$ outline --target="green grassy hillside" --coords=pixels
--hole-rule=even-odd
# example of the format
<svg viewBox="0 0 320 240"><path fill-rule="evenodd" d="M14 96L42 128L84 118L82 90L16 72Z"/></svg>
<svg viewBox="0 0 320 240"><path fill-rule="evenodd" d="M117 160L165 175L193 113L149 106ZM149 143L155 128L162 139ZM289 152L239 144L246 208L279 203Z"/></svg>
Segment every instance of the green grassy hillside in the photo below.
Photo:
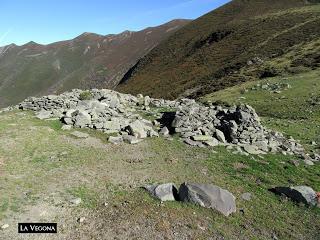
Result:
<svg viewBox="0 0 320 240"><path fill-rule="evenodd" d="M236 85L242 82L278 75L284 72L296 72L307 68L311 69L319 67L320 5L301 0L234 0L222 7L207 14L184 27L154 49L131 69L124 78L118 89L125 92L134 93L141 93L157 97L175 98L182 96L198 97L217 90ZM271 63L283 60L285 56L289 57L287 62L280 67ZM307 46L315 46L310 48L305 52Z"/></svg>

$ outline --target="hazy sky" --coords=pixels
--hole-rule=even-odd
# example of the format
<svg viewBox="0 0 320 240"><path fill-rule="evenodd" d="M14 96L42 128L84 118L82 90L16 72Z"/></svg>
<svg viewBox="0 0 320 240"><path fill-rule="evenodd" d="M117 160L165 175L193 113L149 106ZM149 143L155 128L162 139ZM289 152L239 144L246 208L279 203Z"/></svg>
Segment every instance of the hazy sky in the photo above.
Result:
<svg viewBox="0 0 320 240"><path fill-rule="evenodd" d="M12 43L20 45L32 41L45 44L61 40L74 38L84 32L92 32L102 34L118 33L127 30L140 30L147 27L159 25L173 19L180 18L194 19L228 2L228 0L119 0L115 1L107 0L0 0L0 46L6 45Z"/></svg>

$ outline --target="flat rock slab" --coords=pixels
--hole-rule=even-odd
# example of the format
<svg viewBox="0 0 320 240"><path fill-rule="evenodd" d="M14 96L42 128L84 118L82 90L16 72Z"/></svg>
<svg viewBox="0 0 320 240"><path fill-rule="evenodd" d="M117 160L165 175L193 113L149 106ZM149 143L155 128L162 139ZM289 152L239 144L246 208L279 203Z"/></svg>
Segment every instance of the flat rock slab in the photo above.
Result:
<svg viewBox="0 0 320 240"><path fill-rule="evenodd" d="M141 140L143 139L138 139L137 137L129 135L124 135L126 136L122 136L124 142L125 141L126 143L133 144L137 144L143 141Z"/></svg>
<svg viewBox="0 0 320 240"><path fill-rule="evenodd" d="M215 209L226 216L228 216L232 213L236 212L236 207L235 198L232 193L215 185L207 184L187 183L183 183L179 189L179 199L184 202L189 202L200 205L202 207Z"/></svg>
<svg viewBox="0 0 320 240"><path fill-rule="evenodd" d="M75 132L71 132L70 134L78 138L88 138L90 135L89 134L77 131L73 131Z"/></svg>
<svg viewBox="0 0 320 240"><path fill-rule="evenodd" d="M36 117L41 120L48 119L52 117L52 111L47 111L43 110L39 112L36 114Z"/></svg>
<svg viewBox="0 0 320 240"><path fill-rule="evenodd" d="M72 125L64 125L60 128L63 130L71 130L72 129Z"/></svg>
<svg viewBox="0 0 320 240"><path fill-rule="evenodd" d="M191 139L195 141L212 141L213 139L213 137L208 135L194 135L196 136L192 136Z"/></svg>
<svg viewBox="0 0 320 240"><path fill-rule="evenodd" d="M256 146L252 145L244 145L243 147L244 151L245 151L250 154L255 155L263 154L263 152L259 150Z"/></svg>
<svg viewBox="0 0 320 240"><path fill-rule="evenodd" d="M122 142L123 142L123 140L122 136L110 136L108 139L108 141L114 144L118 144Z"/></svg>
<svg viewBox="0 0 320 240"><path fill-rule="evenodd" d="M292 200L298 203L303 203L307 205L314 206L318 206L319 207L317 199L317 194L311 187L305 186L298 186L294 187L276 187L273 189L270 190L274 192L277 194L282 194L286 196Z"/></svg>
<svg viewBox="0 0 320 240"><path fill-rule="evenodd" d="M167 184L153 185L149 185L144 187L151 195L158 199L162 201L174 201L177 199L178 193L177 189L174 185L173 183L165 183Z"/></svg>
<svg viewBox="0 0 320 240"><path fill-rule="evenodd" d="M8 228L9 228L9 224L5 224L1 226L1 229L4 230Z"/></svg>
<svg viewBox="0 0 320 240"><path fill-rule="evenodd" d="M197 141L196 141L189 139L185 139L184 142L189 145L191 146L204 147L206 146L201 142Z"/></svg>
<svg viewBox="0 0 320 240"><path fill-rule="evenodd" d="M218 146L219 145L219 141L217 139L213 138L213 139L206 141L202 142L206 145L212 147Z"/></svg>

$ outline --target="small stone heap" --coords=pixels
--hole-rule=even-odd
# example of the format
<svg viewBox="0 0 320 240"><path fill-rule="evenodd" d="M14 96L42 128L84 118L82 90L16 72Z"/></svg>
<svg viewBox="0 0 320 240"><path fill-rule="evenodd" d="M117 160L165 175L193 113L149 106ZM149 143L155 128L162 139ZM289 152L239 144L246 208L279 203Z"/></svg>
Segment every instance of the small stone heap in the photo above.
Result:
<svg viewBox="0 0 320 240"><path fill-rule="evenodd" d="M291 85L288 83L269 83L261 84L259 83L257 84L250 89L253 90L263 90L268 91L274 93L281 93L283 91L287 90L291 88Z"/></svg>
<svg viewBox="0 0 320 240"><path fill-rule="evenodd" d="M293 139L287 139L280 133L266 129L262 125L258 116L253 108L247 105L235 106L228 108L220 106L205 106L198 104L193 101L181 101L185 103L179 107L172 124L175 133L179 133L186 143L192 145L202 147L205 145L212 146L221 145L233 145L238 147L239 152L241 152L240 147L250 154L262 154L268 152L281 152L285 154L295 155L303 155L304 151L303 147Z"/></svg>
<svg viewBox="0 0 320 240"><path fill-rule="evenodd" d="M95 89L88 91L75 90L58 95L51 95L39 98L31 97L19 104L16 108L36 111L39 119L58 118L67 126L71 127L96 129L111 135L108 140L114 143L127 142L132 144L137 143L147 137L167 136L176 133L187 144L200 147L223 145L236 149L235 154L263 154L269 152L282 152L283 154L296 155L307 157L302 146L293 139L287 139L280 133L266 129L262 125L258 116L253 108L247 105L227 107L214 105L206 106L191 99L184 99L173 101L152 98L140 95L134 96L104 89L100 90ZM155 119L152 121L145 118ZM319 160L315 158L311 160Z"/></svg>

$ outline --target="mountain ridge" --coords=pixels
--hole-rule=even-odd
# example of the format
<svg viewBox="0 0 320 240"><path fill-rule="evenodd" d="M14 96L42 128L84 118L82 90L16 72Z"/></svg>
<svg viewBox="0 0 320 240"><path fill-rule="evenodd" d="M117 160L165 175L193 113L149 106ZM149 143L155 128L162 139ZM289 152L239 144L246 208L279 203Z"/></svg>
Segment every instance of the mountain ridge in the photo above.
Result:
<svg viewBox="0 0 320 240"><path fill-rule="evenodd" d="M177 18L161 24L159 25L151 26L144 28L140 30L135 30L135 31L127 29L128 30L124 30L118 33L113 33L103 34L92 32L84 32L74 37L69 39L61 40L56 41L45 44L39 43L35 41L31 40L30 41L23 44L20 44L12 43L0 46L0 49L6 47L13 46L17 47L21 47L25 46L29 44L33 44L43 46L47 46L54 45L59 43L71 41L84 36L90 35L102 37L106 37L111 36L120 35L127 32L131 32L135 33L140 32L154 28L156 28L160 26L174 23L185 22L190 22L194 20L192 19L186 19L180 18L182 19Z"/></svg>
<svg viewBox="0 0 320 240"><path fill-rule="evenodd" d="M125 31L119 34L113 34L103 35L92 33L84 33L70 40L65 40L45 45L39 44L32 41L20 46L13 44L8 45L0 48L0 106L5 106L19 102L29 96L37 96L57 93L76 88L112 88L116 86L123 75L137 60L143 56L160 42L190 21L177 19L159 26L146 28L140 31Z"/></svg>

